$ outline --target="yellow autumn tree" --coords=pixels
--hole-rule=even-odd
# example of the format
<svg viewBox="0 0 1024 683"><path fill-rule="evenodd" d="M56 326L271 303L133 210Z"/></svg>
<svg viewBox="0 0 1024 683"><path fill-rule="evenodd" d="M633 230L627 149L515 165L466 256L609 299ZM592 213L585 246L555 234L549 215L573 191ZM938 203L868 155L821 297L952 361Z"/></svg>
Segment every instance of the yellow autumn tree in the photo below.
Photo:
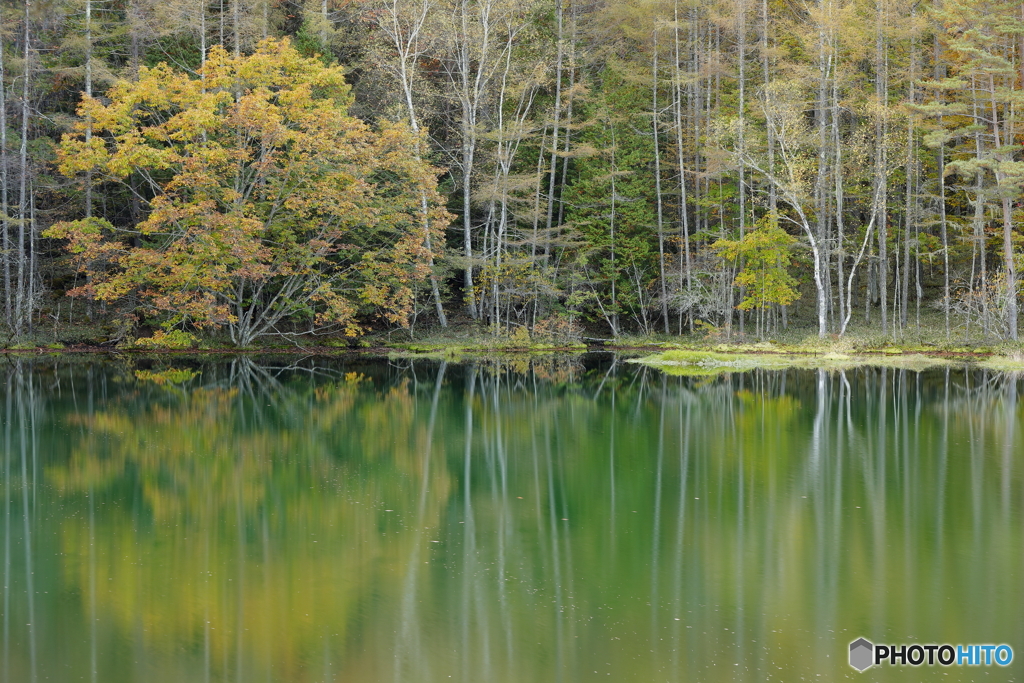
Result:
<svg viewBox="0 0 1024 683"><path fill-rule="evenodd" d="M376 130L347 113L351 98L341 68L303 57L286 41L266 40L253 55L233 57L219 47L213 48L197 78L164 65L142 70L137 81L116 83L104 101L86 97L78 111L93 133L87 138L84 124L61 141L60 170L68 176L90 173L93 181L116 183L137 192L147 208L144 220L132 226L92 217L53 226L46 236L65 239L87 283L68 293L98 300L127 302L168 327L226 328L233 342L244 347L260 336L338 330L358 335L361 321L374 314L403 325L411 311L415 286L427 278L432 255L426 245L439 243L449 217L436 190L437 171L416 155L417 137L405 126L383 123Z"/></svg>
<svg viewBox="0 0 1024 683"><path fill-rule="evenodd" d="M769 214L758 220L754 229L738 240L719 240L711 245L728 261L734 264L743 263L735 278L734 285L746 288L746 297L736 308L745 311L755 309L759 312L756 320L758 336L762 336L764 329L764 313L770 305L789 305L799 298L798 281L788 270L792 260L792 249L797 240L782 229L775 214Z"/></svg>

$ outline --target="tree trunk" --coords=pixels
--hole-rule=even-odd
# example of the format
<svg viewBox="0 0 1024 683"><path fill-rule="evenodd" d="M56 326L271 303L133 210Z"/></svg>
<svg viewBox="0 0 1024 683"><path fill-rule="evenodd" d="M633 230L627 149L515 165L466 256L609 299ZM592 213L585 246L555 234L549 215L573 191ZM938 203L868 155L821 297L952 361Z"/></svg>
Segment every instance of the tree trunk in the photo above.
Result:
<svg viewBox="0 0 1024 683"><path fill-rule="evenodd" d="M685 266L685 272L680 273L680 289L685 276L687 305L692 307L692 276L688 218L683 121L683 97L679 24L679 1L675 0L674 10L674 105L680 198L679 203L679 212L681 239L683 251L680 261L681 269ZM689 332L692 333L694 328L692 310L687 315ZM681 302L679 309L679 332L682 333L683 306Z"/></svg>
<svg viewBox="0 0 1024 683"><path fill-rule="evenodd" d="M874 181L879 199L876 219L879 252L880 306L882 334L888 334L888 263L887 202L887 99L887 59L883 29L883 19L882 0L876 0L875 89L875 94L881 113L876 117L875 128L875 176Z"/></svg>
<svg viewBox="0 0 1024 683"><path fill-rule="evenodd" d="M460 6L460 32L457 53L459 76L460 99L462 111L462 134L461 149L463 205L463 236L465 259L464 285L468 311L472 318L479 319L482 313L477 306L473 275L472 214L472 184L479 132L477 127L482 96L487 84L486 72L489 66L491 19L491 0L483 0L478 4L479 16L471 21L468 0L463 0ZM478 55L472 55L470 27L478 24L481 32Z"/></svg>
<svg viewBox="0 0 1024 683"><path fill-rule="evenodd" d="M397 52L398 75L402 87L411 129L419 136L420 128L413 93L413 81L416 63L421 54L417 47L419 36L431 5L429 0L423 0L418 14L414 18L411 26L405 28L401 23L398 10L398 0L392 0L380 16L380 25L391 40ZM441 298L430 231L428 202L426 193L422 191L420 201L421 216L424 232L424 245L427 251L428 264L430 271L431 292L440 326L447 329L448 323ZM418 157L423 157L417 140L416 153Z"/></svg>
<svg viewBox="0 0 1024 683"><path fill-rule="evenodd" d="M950 270L946 199L944 178L945 174L945 144L940 144L936 149L937 156L940 226L940 235L942 244L944 277L943 298L943 309L945 325L945 334L947 341L951 336L950 321ZM944 76L944 70L940 56L938 35L935 35L933 45L933 61L935 65L934 69L933 78L937 80ZM943 118L940 114L938 126L943 127ZM943 97L940 92L939 97Z"/></svg>
<svg viewBox="0 0 1024 683"><path fill-rule="evenodd" d="M233 54L236 59L240 57L241 45L240 11L239 6L240 0L231 0L233 44Z"/></svg>
<svg viewBox="0 0 1024 683"><path fill-rule="evenodd" d="M545 271L550 257L550 238L553 226L555 201L556 179L562 101L562 84L564 61L564 33L562 0L556 0L556 21L557 27L556 40L555 89L549 179L545 247Z"/></svg>
<svg viewBox="0 0 1024 683"><path fill-rule="evenodd" d="M814 188L815 223L815 282L823 287L818 293L818 305L825 307L818 311L819 320L827 320L829 299L822 274L818 271L824 270L827 274L827 264L821 262L827 257L827 242L829 227L829 221L827 201L827 184L829 168L828 133L829 79L833 68L833 57L830 51L831 43L826 26L823 22L831 22L831 0L819 0L818 8L820 12L818 31L818 54L817 58L818 82L815 109L815 124L817 135L817 164Z"/></svg>
<svg viewBox="0 0 1024 683"><path fill-rule="evenodd" d="M1017 301L1018 289L1012 238L1013 234L1012 207L1009 198L1005 197L1002 200L1003 230L1003 242L1007 313L1006 314L1006 322L1009 338L1014 341L1018 341L1018 306Z"/></svg>
<svg viewBox="0 0 1024 683"><path fill-rule="evenodd" d="M739 89L737 106L738 110L739 134L738 144L740 152L738 168L738 186L739 236L742 241L746 231L745 172L744 162L745 150L745 98L746 76L745 62L746 56L746 0L737 0L736 13L737 17L738 85ZM744 335L744 311L738 310L740 335ZM744 296L744 289L740 286L739 297L742 302ZM742 259L735 264L737 269L743 268Z"/></svg>
<svg viewBox="0 0 1024 683"><path fill-rule="evenodd" d="M611 207L609 223L610 244L611 288L610 311L609 321L613 337L617 338L619 334L619 327L616 280L618 272L616 262L615 238L616 210L616 178L617 174L616 153L616 140L614 123L611 123L611 172L610 176L611 190Z"/></svg>
<svg viewBox="0 0 1024 683"><path fill-rule="evenodd" d="M12 309L11 250L8 197L9 186L8 169L6 74L3 56L3 47L0 43L0 231L2 231L4 304L5 321L8 328L12 327L13 320Z"/></svg>
<svg viewBox="0 0 1024 683"><path fill-rule="evenodd" d="M658 32L656 26L653 33L654 37L652 100L652 130L654 146L655 182L655 189L657 213L657 227L659 251L659 263L661 302L664 334L669 334L669 319L665 261L665 246L663 206L661 183L661 164L658 97L659 79L658 56Z"/></svg>
<svg viewBox="0 0 1024 683"><path fill-rule="evenodd" d="M845 312L852 307L852 279L844 285L845 271L845 230L844 215L845 205L844 172L842 152L842 143L839 124L839 96L838 78L833 78L831 85L831 123L832 151L834 162L834 190L836 237L836 266L839 312L839 335L844 334L848 318Z"/></svg>
<svg viewBox="0 0 1024 683"><path fill-rule="evenodd" d="M19 155L20 166L18 239L15 251L17 258L17 281L14 322L16 335L21 335L25 320L24 309L32 304L26 301L25 259L26 235L29 218L27 191L28 187L28 157L27 150L29 107L30 57L30 0L26 0L24 18L24 51L23 55L24 67L21 109L21 139Z"/></svg>
<svg viewBox="0 0 1024 683"><path fill-rule="evenodd" d="M89 98L93 97L92 82L92 29L91 20L92 0L86 0L85 8L85 95ZM85 196L85 207L86 217L92 217L92 171L86 173ZM92 122L91 117L87 117L86 122L85 139L88 144L92 136Z"/></svg>

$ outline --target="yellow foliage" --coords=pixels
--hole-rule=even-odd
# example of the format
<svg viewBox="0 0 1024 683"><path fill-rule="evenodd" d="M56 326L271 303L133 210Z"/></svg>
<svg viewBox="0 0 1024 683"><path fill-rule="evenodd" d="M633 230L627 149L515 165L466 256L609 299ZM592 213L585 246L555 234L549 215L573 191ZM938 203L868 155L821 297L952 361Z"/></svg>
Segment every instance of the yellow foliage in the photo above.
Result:
<svg viewBox="0 0 1024 683"><path fill-rule="evenodd" d="M164 65L141 69L137 82L120 81L107 92L108 105L87 97L79 109L84 120L61 142L59 169L68 176L89 172L93 178L124 184L131 174L145 174L154 193L143 221L127 228L94 218L58 224L46 235L66 240L88 282L70 294L111 301L132 297L143 302L142 312L162 318L165 323L228 328L234 341L243 345L292 321L359 334L358 317L371 313L403 325L412 311L414 284L426 278L430 256L425 244L441 244L449 217L435 188L438 171L422 161L415 150L422 141L405 126L388 123L376 131L346 112L352 99L341 68L303 57L286 41L264 40L253 55L235 57L214 46L197 78ZM87 140L86 119L93 131Z"/></svg>

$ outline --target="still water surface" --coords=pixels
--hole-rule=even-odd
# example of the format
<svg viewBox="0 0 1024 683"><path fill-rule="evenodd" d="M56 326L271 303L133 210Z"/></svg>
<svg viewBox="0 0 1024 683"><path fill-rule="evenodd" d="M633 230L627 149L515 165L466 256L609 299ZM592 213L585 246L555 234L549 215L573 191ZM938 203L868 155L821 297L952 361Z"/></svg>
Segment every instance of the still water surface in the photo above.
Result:
<svg viewBox="0 0 1024 683"><path fill-rule="evenodd" d="M861 635L875 642L1008 643L1018 656L1008 669L871 670L863 680L1019 680L1024 660L1024 407L1021 377L957 368L919 373L885 368L839 372L763 371L714 377L675 377L602 357L495 364L247 359L177 367L95 363L12 362L2 376L3 637L0 681L11 682L492 682L826 681L861 677L847 665L847 644Z"/></svg>

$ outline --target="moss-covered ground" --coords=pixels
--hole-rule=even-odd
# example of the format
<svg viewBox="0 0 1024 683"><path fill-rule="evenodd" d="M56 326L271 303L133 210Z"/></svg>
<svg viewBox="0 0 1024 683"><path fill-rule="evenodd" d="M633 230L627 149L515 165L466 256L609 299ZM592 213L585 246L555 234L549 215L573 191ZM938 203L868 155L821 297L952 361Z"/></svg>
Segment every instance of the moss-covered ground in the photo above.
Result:
<svg viewBox="0 0 1024 683"><path fill-rule="evenodd" d="M846 335L819 337L813 329L795 326L762 339L733 333L660 334L611 338L585 336L561 337L531 336L524 327L510 333L499 333L465 320L446 328L372 331L360 337L330 336L286 336L265 338L251 348L239 349L222 336L156 336L175 343L161 345L146 333L113 335L101 325L84 325L58 336L42 328L21 337L0 338L0 347L7 353L52 354L91 352L150 355L194 355L250 353L334 355L355 353L454 360L505 355L580 353L590 351L609 351L678 373L721 372L757 367L814 367L843 368L866 364L918 368L955 361L976 363L990 369L1024 371L1024 343L1011 343L967 334L961 329L953 329L947 337L944 327L931 320L931 325L913 326L883 336L875 327L852 328Z"/></svg>

